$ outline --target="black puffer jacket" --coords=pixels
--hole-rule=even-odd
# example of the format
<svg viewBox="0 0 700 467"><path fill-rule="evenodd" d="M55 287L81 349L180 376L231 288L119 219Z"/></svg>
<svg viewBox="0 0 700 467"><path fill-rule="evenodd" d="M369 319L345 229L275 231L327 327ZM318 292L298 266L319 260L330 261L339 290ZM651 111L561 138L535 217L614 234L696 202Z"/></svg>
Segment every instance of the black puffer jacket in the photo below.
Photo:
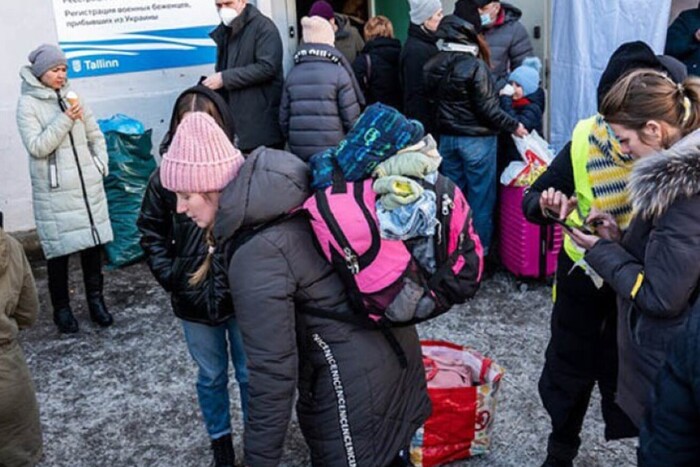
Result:
<svg viewBox="0 0 700 467"><path fill-rule="evenodd" d="M401 44L398 39L382 37L378 37L368 42L353 63L353 69L367 101L367 105L380 102L400 110L402 109L402 94L399 77L399 62L401 51Z"/></svg>
<svg viewBox="0 0 700 467"><path fill-rule="evenodd" d="M403 89L403 112L407 117L418 120L422 123L427 133L432 133L434 129L434 116L430 109L427 95L424 87L423 68L427 61L439 52L436 46L437 37L420 26L410 23L407 38L400 55L400 71L401 85Z"/></svg>
<svg viewBox="0 0 700 467"><path fill-rule="evenodd" d="M700 158L700 129L686 137L667 150L636 162L629 184L630 195L636 215L620 243L602 240L586 253L585 260L617 291L619 312L618 339L620 361L617 402L638 427L641 423L643 414L648 405L653 383L671 344L682 334L700 281Z"/></svg>
<svg viewBox="0 0 700 467"><path fill-rule="evenodd" d="M198 287L191 287L188 283L190 276L196 271L206 258L208 249L204 237L204 231L185 215L176 213L176 195L162 186L160 178L160 171L156 170L151 177L143 201L137 224L141 234L141 245L146 253L147 263L151 271L161 286L170 293L173 310L176 316L182 319L209 325L220 324L230 318L234 313L228 286L227 273L223 256L220 251L214 255L209 278Z"/></svg>
<svg viewBox="0 0 700 467"><path fill-rule="evenodd" d="M639 443L639 467L694 466L700 465L700 302L696 301L686 329L672 346L665 363L657 377L651 403L640 432Z"/></svg>
<svg viewBox="0 0 700 467"><path fill-rule="evenodd" d="M234 20L230 28L221 24L209 35L217 45L217 60L215 70L222 73L224 87L221 91L226 98L234 116L241 152L248 152L262 145L272 146L284 142L278 125L279 107L283 82L283 69L282 65L283 49L280 34L272 20L264 16L255 6L248 4L239 17Z"/></svg>
<svg viewBox="0 0 700 467"><path fill-rule="evenodd" d="M300 424L310 450L313 465L336 466L358 465L383 467L389 465L400 449L408 445L413 434L430 412L418 339L414 327L391 330L407 356L408 367L403 370L384 336L379 332L341 321L352 316L341 281L315 247L308 220L301 216L278 219L302 204L309 195L309 169L303 161L286 152L262 148L250 154L236 179L223 191L214 231L219 245L230 254L229 278L238 322L242 332L250 375L250 400L244 438L245 464L258 467L278 466L297 388L297 411ZM251 238L232 252L239 239L255 231ZM339 319L326 319L313 314L319 311Z"/></svg>
<svg viewBox="0 0 700 467"><path fill-rule="evenodd" d="M436 35L443 41L440 46L440 52L426 63L424 70L425 90L435 110L438 133L456 136L487 136L494 135L501 131L511 133L518 127L518 121L502 110L491 74L485 62L474 55L478 50L476 43L476 34L471 24L454 15L449 15L442 20ZM473 52L461 51L469 49Z"/></svg>
<svg viewBox="0 0 700 467"><path fill-rule="evenodd" d="M364 102L359 85L347 60L338 50L331 46L323 44L304 44L295 55L295 65L289 73L284 86L279 118L280 126L292 152L304 160L308 160L311 156L328 148L336 146L345 136L360 115L361 106Z"/></svg>
<svg viewBox="0 0 700 467"><path fill-rule="evenodd" d="M226 273L220 252L215 255L213 274L208 283L196 288L189 287L188 279L201 265L207 254L203 231L185 215L176 213L176 195L163 187L159 175L160 171L156 170L149 181L137 223L141 236L141 245L145 252L148 266L160 285L171 294L171 300L174 312L180 319L211 325L221 324L234 314ZM177 107L183 96L191 94L203 95L213 102L222 119L224 130L231 141L235 141L235 130L232 116L224 99L216 92L200 85L184 90L175 102L168 131L160 146L161 156L167 151L178 123Z"/></svg>

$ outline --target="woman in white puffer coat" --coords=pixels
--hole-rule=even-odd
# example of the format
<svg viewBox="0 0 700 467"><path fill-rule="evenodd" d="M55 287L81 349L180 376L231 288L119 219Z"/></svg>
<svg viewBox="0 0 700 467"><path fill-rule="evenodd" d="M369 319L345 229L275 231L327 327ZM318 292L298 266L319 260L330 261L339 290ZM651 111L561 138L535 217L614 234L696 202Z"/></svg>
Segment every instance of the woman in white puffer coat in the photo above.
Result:
<svg viewBox="0 0 700 467"><path fill-rule="evenodd" d="M105 140L91 112L70 90L66 77L66 57L57 46L42 45L29 54L30 65L21 69L22 88L17 111L17 121L22 140L30 155L30 171L32 184L34 213L38 233L47 262L50 295L54 312L54 321L62 333L78 332L78 324L71 310L68 289L68 258L70 254L80 252L88 306L91 319L102 327L111 325L113 320L104 303L102 291L102 246L113 239L103 182L108 170L108 161Z"/></svg>

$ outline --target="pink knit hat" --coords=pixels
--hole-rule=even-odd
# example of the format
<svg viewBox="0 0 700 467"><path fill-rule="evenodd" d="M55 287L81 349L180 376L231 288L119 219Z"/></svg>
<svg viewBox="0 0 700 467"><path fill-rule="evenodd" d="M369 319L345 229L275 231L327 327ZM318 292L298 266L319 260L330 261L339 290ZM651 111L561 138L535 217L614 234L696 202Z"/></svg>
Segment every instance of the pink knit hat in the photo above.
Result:
<svg viewBox="0 0 700 467"><path fill-rule="evenodd" d="M335 34L330 23L324 19L318 16L312 16L310 17L303 17L301 20L303 39L304 43L309 44L324 44L334 46L335 42Z"/></svg>
<svg viewBox="0 0 700 467"><path fill-rule="evenodd" d="M193 112L185 115L176 131L168 151L163 157L160 172L162 185L167 189L174 192L189 193L204 193L221 191L232 180L236 177L244 161L243 157L239 150L233 146L225 133L211 116L203 112Z"/></svg>

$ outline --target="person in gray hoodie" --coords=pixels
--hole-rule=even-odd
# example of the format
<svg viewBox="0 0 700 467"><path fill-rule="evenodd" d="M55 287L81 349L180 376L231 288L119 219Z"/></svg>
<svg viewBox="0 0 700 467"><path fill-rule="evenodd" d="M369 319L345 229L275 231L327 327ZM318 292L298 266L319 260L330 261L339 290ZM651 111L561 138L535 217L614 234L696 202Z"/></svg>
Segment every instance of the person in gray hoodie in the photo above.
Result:
<svg viewBox="0 0 700 467"><path fill-rule="evenodd" d="M312 466L349 466L385 467L405 456L412 436L431 412L420 348L415 326L389 329L390 338L381 331L359 325L347 299L344 284L316 248L309 221L297 210L310 195L308 165L291 153L269 148L258 148L239 166L232 155L234 149L218 143L227 140L212 120L193 112L184 118L160 169L163 185L178 194L178 211L194 219L203 228L212 228L216 243L210 254L221 251L229 258L229 284L248 359L250 399L244 437L245 465L264 467L279 465L297 391L297 413L301 428L310 449ZM192 132L197 134L197 140L209 142L198 146L189 144ZM393 343L406 357L402 366Z"/></svg>
<svg viewBox="0 0 700 467"><path fill-rule="evenodd" d="M352 127L359 116L364 102L363 94L349 62L334 46L334 34L329 22L317 16L301 18L304 43L294 57L295 65L290 72L284 85L280 113L280 126L292 152L306 161L313 155L338 144Z"/></svg>

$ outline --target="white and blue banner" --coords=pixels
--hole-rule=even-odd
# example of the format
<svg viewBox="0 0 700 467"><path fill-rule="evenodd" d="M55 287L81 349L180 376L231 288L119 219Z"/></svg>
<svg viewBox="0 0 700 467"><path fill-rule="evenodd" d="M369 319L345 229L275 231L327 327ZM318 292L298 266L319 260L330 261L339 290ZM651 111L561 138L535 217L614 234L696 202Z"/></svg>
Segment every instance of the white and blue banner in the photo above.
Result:
<svg viewBox="0 0 700 467"><path fill-rule="evenodd" d="M214 63L216 59L216 47L208 35L219 22L214 2L205 0L180 1L176 0L53 0L60 46L67 56L69 77L77 78L190 66Z"/></svg>

